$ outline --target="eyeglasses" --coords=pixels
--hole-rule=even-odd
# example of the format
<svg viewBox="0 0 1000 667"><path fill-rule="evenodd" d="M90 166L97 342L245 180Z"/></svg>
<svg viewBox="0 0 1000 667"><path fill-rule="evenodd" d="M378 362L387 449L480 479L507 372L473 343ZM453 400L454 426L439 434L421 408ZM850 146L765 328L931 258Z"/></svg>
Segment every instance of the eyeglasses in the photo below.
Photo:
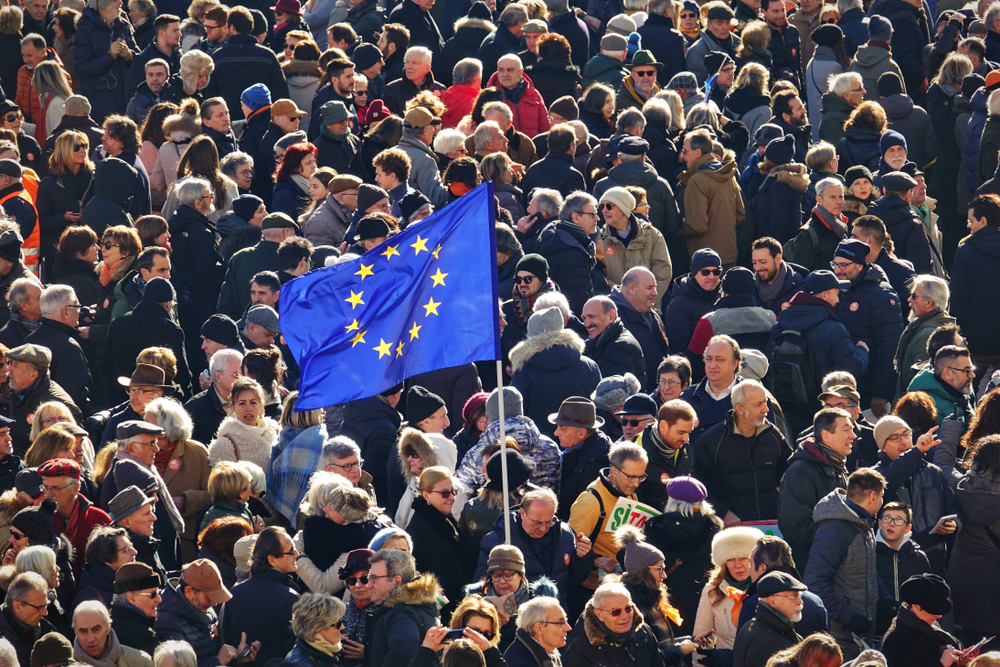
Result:
<svg viewBox="0 0 1000 667"><path fill-rule="evenodd" d="M374 575L368 574L368 578L374 582L375 580L380 579L385 579L389 578L389 575Z"/></svg>
<svg viewBox="0 0 1000 667"><path fill-rule="evenodd" d="M549 624L563 626L568 624L568 620L565 618L557 621L540 621L541 624L546 625L551 625Z"/></svg>
<svg viewBox="0 0 1000 667"><path fill-rule="evenodd" d="M552 519L545 521L538 521L531 518L522 510L522 522L538 528L545 526L552 526L556 524L558 520L554 515Z"/></svg>
<svg viewBox="0 0 1000 667"><path fill-rule="evenodd" d="M976 368L973 366L966 369L963 369L951 367L945 367L954 372L970 376L975 374Z"/></svg>
<svg viewBox="0 0 1000 667"><path fill-rule="evenodd" d="M629 419L623 418L619 420L621 425L635 428L650 420L650 417L644 417L646 418L634 419Z"/></svg>
<svg viewBox="0 0 1000 667"><path fill-rule="evenodd" d="M529 284L536 279L536 276L515 276L513 280L515 285L520 284Z"/></svg>
<svg viewBox="0 0 1000 667"><path fill-rule="evenodd" d="M649 476L647 474L637 475L629 475L625 473L619 468L615 467L615 469L629 480L632 481L637 481L641 482L646 480Z"/></svg>
<svg viewBox="0 0 1000 667"><path fill-rule="evenodd" d="M346 580L348 587L353 587L359 584L363 585L367 585L369 582L369 576L363 576L359 577L348 577Z"/></svg>
<svg viewBox="0 0 1000 667"><path fill-rule="evenodd" d="M883 523L889 525L902 526L907 525L908 521L904 518L892 517L888 516L884 516L879 520Z"/></svg>
<svg viewBox="0 0 1000 667"><path fill-rule="evenodd" d="M73 147L74 152L79 152L79 151L87 149L89 147L85 144L74 144L74 149Z"/></svg>
<svg viewBox="0 0 1000 667"><path fill-rule="evenodd" d="M31 607L38 611L45 609L47 606L46 604L40 605L36 605L19 600L14 600L22 604Z"/></svg>
<svg viewBox="0 0 1000 667"><path fill-rule="evenodd" d="M720 268L704 268L699 271L699 274L704 277L711 275L716 276L720 276L722 272Z"/></svg>
<svg viewBox="0 0 1000 667"><path fill-rule="evenodd" d="M338 630L342 630L344 623L342 619L341 621L338 621L335 625L329 626L335 628Z"/></svg>
<svg viewBox="0 0 1000 667"><path fill-rule="evenodd" d="M53 493L57 493L73 485L71 484L66 484L66 485L55 487L57 486L53 486L43 485L43 491L45 491Z"/></svg>
<svg viewBox="0 0 1000 667"><path fill-rule="evenodd" d="M346 472L351 472L355 470L360 469L363 464L363 459L357 462L345 464L346 465L331 464L331 466L343 469Z"/></svg>
<svg viewBox="0 0 1000 667"><path fill-rule="evenodd" d="M665 386L673 388L681 384L681 381L672 379L666 380L660 379L658 385L662 387Z"/></svg>
<svg viewBox="0 0 1000 667"><path fill-rule="evenodd" d="M15 114L9 114L4 117L4 121L11 123L23 119L23 115L19 113Z"/></svg>
<svg viewBox="0 0 1000 667"><path fill-rule="evenodd" d="M893 434L887 437L885 442L891 442L896 445L901 439L905 439L909 440L912 436L912 431L908 429L902 433Z"/></svg>
<svg viewBox="0 0 1000 667"><path fill-rule="evenodd" d="M496 637L496 632L492 631L487 631L477 630L477 632L490 642ZM474 630L476 628L470 628Z"/></svg>
<svg viewBox="0 0 1000 667"><path fill-rule="evenodd" d="M284 556L290 556L299 553L298 550L293 547L293 550L290 552L279 552L279 554L277 555Z"/></svg>
<svg viewBox="0 0 1000 667"><path fill-rule="evenodd" d="M779 597L799 601L802 599L801 594L786 595L776 594L771 597Z"/></svg>
<svg viewBox="0 0 1000 667"><path fill-rule="evenodd" d="M656 70L644 70L642 71L633 71L633 75L634 74L639 77L652 77L656 75Z"/></svg>
<svg viewBox="0 0 1000 667"><path fill-rule="evenodd" d="M454 489L447 489L449 490L433 491L429 491L429 493L434 493L442 495L442 499L447 499L458 494Z"/></svg>
<svg viewBox="0 0 1000 667"><path fill-rule="evenodd" d="M105 241L100 244L100 246L105 250L109 250L112 248L116 248L121 247L117 244L112 243L114 242L109 241Z"/></svg>
<svg viewBox="0 0 1000 667"><path fill-rule="evenodd" d="M56 417L50 417L43 420L42 421L43 424L48 425L70 421L70 418L63 416L58 416Z"/></svg>
<svg viewBox="0 0 1000 667"><path fill-rule="evenodd" d="M592 211L583 211L579 214L592 217L596 217L598 214L596 210Z"/></svg>
<svg viewBox="0 0 1000 667"><path fill-rule="evenodd" d="M420 459L420 455L415 452L410 451L412 452L407 453L406 458L409 459Z"/></svg>
<svg viewBox="0 0 1000 667"><path fill-rule="evenodd" d="M865 90L863 88L859 88L857 89L852 89L848 92L855 93L861 93Z"/></svg>
<svg viewBox="0 0 1000 667"><path fill-rule="evenodd" d="M142 593L143 592L136 592L137 596L144 597L151 599L151 600L157 598L160 594L159 590L153 590L155 591Z"/></svg>
<svg viewBox="0 0 1000 667"><path fill-rule="evenodd" d="M616 609L611 610L598 608L599 610L609 614L613 617L617 618L623 614L623 613L629 616L631 616L633 612L632 606L628 606L628 607Z"/></svg>
<svg viewBox="0 0 1000 667"><path fill-rule="evenodd" d="M830 265L832 269L839 270L845 270L854 262L847 262L839 263L831 260Z"/></svg>
<svg viewBox="0 0 1000 667"><path fill-rule="evenodd" d="M126 542L126 545L122 548L116 550L120 553L126 553L133 550L133 546L130 542Z"/></svg>
<svg viewBox="0 0 1000 667"><path fill-rule="evenodd" d="M218 25L214 25L214 26L206 24L205 23L204 26L206 30L207 31L211 31L219 29L223 27L224 26Z"/></svg>
<svg viewBox="0 0 1000 667"><path fill-rule="evenodd" d="M508 582L512 580L517 573L510 571L498 571L491 574L490 577L491 581L495 583L502 580Z"/></svg>
<svg viewBox="0 0 1000 667"><path fill-rule="evenodd" d="M368 96L368 92L367 90L363 91L357 91L357 89L354 93L355 97L359 96L360 95L364 96Z"/></svg>
<svg viewBox="0 0 1000 667"><path fill-rule="evenodd" d="M128 390L129 395L141 395L153 393L159 390L152 389L148 389L130 388Z"/></svg>

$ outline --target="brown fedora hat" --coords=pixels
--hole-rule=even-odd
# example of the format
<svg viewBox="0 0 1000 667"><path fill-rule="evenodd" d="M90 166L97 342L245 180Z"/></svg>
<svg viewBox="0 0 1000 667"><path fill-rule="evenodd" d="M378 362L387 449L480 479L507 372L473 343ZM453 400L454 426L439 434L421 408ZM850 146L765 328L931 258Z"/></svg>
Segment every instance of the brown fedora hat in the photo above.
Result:
<svg viewBox="0 0 1000 667"><path fill-rule="evenodd" d="M600 427L604 424L604 420L596 415L596 408L594 403L588 398L577 396L573 396L564 400L559 409L558 413L548 415L548 421L556 425L594 429Z"/></svg>
<svg viewBox="0 0 1000 667"><path fill-rule="evenodd" d="M164 370L154 365L141 363L137 365L131 377L118 377L118 383L123 386L129 388L146 387L154 387L164 392L164 394L171 394L178 388L174 385L165 385L165 375Z"/></svg>

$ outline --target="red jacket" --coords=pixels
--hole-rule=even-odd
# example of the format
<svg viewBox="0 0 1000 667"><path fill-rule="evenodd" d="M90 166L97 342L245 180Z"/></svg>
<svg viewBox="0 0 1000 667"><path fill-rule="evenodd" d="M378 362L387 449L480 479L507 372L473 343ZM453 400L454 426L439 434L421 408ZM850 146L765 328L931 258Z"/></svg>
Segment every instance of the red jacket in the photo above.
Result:
<svg viewBox="0 0 1000 667"><path fill-rule="evenodd" d="M441 100L445 105L446 109L442 117L443 128L455 128L466 115L470 114L479 91L467 85L452 85L441 94Z"/></svg>
<svg viewBox="0 0 1000 667"><path fill-rule="evenodd" d="M70 516L65 519L57 513L53 517L56 530L66 535L74 549L75 557L73 563L74 574L78 581L85 559L86 545L92 531L98 526L112 526L112 520L106 512L95 506L84 496L78 494L76 504Z"/></svg>
<svg viewBox="0 0 1000 667"><path fill-rule="evenodd" d="M40 118L42 126L45 122L44 111L36 89L34 89L32 81L33 72L28 70L26 66L22 66L18 72L15 104L19 106L25 118L25 122L38 123ZM63 67L62 61L52 48L46 48L47 54L46 60L52 60L58 63L66 76L68 85L72 89L72 79ZM49 134L55 128L48 129ZM45 142L40 140L40 144Z"/></svg>
<svg viewBox="0 0 1000 667"><path fill-rule="evenodd" d="M523 80L527 82L527 87L519 101L515 103L507 97L508 91L502 88L498 82L498 73L493 73L487 85L497 87L504 91L504 100L513 112L513 124L515 129L523 133L532 139L539 134L546 132L550 129L547 109L542 98L527 75L522 73Z"/></svg>

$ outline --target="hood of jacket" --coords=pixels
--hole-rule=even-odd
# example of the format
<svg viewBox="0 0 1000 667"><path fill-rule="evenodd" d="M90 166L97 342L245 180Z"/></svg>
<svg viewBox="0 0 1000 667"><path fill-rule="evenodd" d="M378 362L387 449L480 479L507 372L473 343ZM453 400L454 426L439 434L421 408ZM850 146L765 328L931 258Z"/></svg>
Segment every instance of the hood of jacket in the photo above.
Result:
<svg viewBox="0 0 1000 667"><path fill-rule="evenodd" d="M914 106L912 99L908 96L904 94L895 94L881 99L881 104L885 111L888 119L899 120L907 117L912 113Z"/></svg>
<svg viewBox="0 0 1000 667"><path fill-rule="evenodd" d="M590 79L595 79L606 72L614 70L620 70L624 73L627 73L624 63L618 59L602 54L597 54L586 63L582 71L583 76Z"/></svg>
<svg viewBox="0 0 1000 667"><path fill-rule="evenodd" d="M613 643L611 639L603 630L594 612L594 608L593 597L587 603L584 612L584 629L589 643L593 646L599 646ZM641 613L632 602L633 612L632 629L634 638L634 632L644 624L644 619Z"/></svg>
<svg viewBox="0 0 1000 667"><path fill-rule="evenodd" d="M437 600L443 593L437 579L433 574L427 573L420 575L412 581L404 583L390 591L383 603L383 607L390 608L398 604L411 605L436 605Z"/></svg>
<svg viewBox="0 0 1000 667"><path fill-rule="evenodd" d="M965 242L986 256L992 258L1000 258L1000 228L988 226L971 235Z"/></svg>
<svg viewBox="0 0 1000 667"><path fill-rule="evenodd" d="M974 516L977 525L991 525L1000 520L1000 502L997 502L1000 497L1000 482L979 474L972 473L958 482L956 494L967 522Z"/></svg>
<svg viewBox="0 0 1000 667"><path fill-rule="evenodd" d="M845 520L863 530L870 527L870 522L858 515L856 511L847 503L847 490L837 488L818 502L813 511L813 520L817 523L826 520Z"/></svg>
<svg viewBox="0 0 1000 667"><path fill-rule="evenodd" d="M409 469L407 458L407 452L411 449L419 455L424 468L441 465L437 452L425 434L417 429L408 427L403 430L397 445L400 461L400 465L403 476L408 482L416 477Z"/></svg>
<svg viewBox="0 0 1000 667"><path fill-rule="evenodd" d="M455 24L455 30L454 37L455 45L462 47L477 48L482 44L483 39L495 30L495 26L490 22L483 19L467 17L467 16L458 20Z"/></svg>
<svg viewBox="0 0 1000 667"><path fill-rule="evenodd" d="M754 109L763 106L769 106L770 102L770 98L759 91L746 85L745 87L733 89L725 98L725 109L741 116Z"/></svg>
<svg viewBox="0 0 1000 667"><path fill-rule="evenodd" d="M462 84L457 84L451 86L441 93L441 101L449 109L464 102L474 100L479 92L470 86Z"/></svg>
<svg viewBox="0 0 1000 667"><path fill-rule="evenodd" d="M308 60L293 60L283 64L281 68L286 79L293 77L304 77L312 79L319 80L322 76L318 61Z"/></svg>
<svg viewBox="0 0 1000 667"><path fill-rule="evenodd" d="M623 163L616 166L612 167L608 174L611 179L621 184L636 185L647 190L658 181L658 173L650 163L643 160L638 160L633 162Z"/></svg>
<svg viewBox="0 0 1000 667"><path fill-rule="evenodd" d="M878 143L881 135L875 130L853 126L845 128L844 136L847 140L857 143Z"/></svg>
<svg viewBox="0 0 1000 667"><path fill-rule="evenodd" d="M585 349L585 344L578 334L569 329L563 329L558 331L529 338L517 344L510 352L510 358L512 367L515 372L528 364L547 370L555 371L568 367L577 362Z"/></svg>
<svg viewBox="0 0 1000 667"><path fill-rule="evenodd" d="M700 158L694 169L684 171L679 178L686 183L692 178L697 175L709 178L718 183L726 183L738 175L738 165L734 160L726 158L716 169L708 166L715 159L713 155L708 155Z"/></svg>
<svg viewBox="0 0 1000 667"><path fill-rule="evenodd" d="M771 170L768 174L764 182L760 187L759 192L762 191L773 182L778 182L786 185L796 192L801 193L805 193L810 185L810 180L805 164L789 163L791 164L781 165Z"/></svg>
<svg viewBox="0 0 1000 667"><path fill-rule="evenodd" d="M979 112L984 114L988 114L988 94L985 88L981 88L975 92L970 101L971 108L975 112Z"/></svg>
<svg viewBox="0 0 1000 667"><path fill-rule="evenodd" d="M824 303L815 303L820 300L816 297L800 292L793 296L788 305L778 316L778 324L783 328L789 328L801 331L813 328L824 321L830 319L836 319L836 315L831 308Z"/></svg>
<svg viewBox="0 0 1000 667"><path fill-rule="evenodd" d="M94 181L95 195L103 195L123 208L127 209L134 190L135 181L139 177L136 169L121 159L109 157L97 163Z"/></svg>
<svg viewBox="0 0 1000 667"><path fill-rule="evenodd" d="M856 60L859 66L870 68L879 66L890 60L890 55L889 51L882 47L866 45L862 45L858 47L855 56Z"/></svg>

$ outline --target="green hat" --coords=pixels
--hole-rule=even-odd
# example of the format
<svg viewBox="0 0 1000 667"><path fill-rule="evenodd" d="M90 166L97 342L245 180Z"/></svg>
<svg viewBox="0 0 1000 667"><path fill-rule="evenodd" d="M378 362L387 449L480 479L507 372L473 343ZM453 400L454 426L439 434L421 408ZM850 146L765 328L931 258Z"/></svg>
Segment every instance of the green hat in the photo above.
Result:
<svg viewBox="0 0 1000 667"><path fill-rule="evenodd" d="M638 50L633 56L631 64L629 65L630 69L639 66L653 66L659 71L664 67L663 63L657 62L655 58L649 50Z"/></svg>
<svg viewBox="0 0 1000 667"><path fill-rule="evenodd" d="M732 9L724 5L715 5L708 11L707 18L709 20L731 20L735 18L735 15Z"/></svg>
<svg viewBox="0 0 1000 667"><path fill-rule="evenodd" d="M328 125L342 121L350 117L350 114L345 104L339 101L330 101L323 104L319 110L321 121L324 125Z"/></svg>
<svg viewBox="0 0 1000 667"><path fill-rule="evenodd" d="M267 215L262 222L262 230L273 229L288 228L299 229L299 225L290 217L286 213L277 212Z"/></svg>

